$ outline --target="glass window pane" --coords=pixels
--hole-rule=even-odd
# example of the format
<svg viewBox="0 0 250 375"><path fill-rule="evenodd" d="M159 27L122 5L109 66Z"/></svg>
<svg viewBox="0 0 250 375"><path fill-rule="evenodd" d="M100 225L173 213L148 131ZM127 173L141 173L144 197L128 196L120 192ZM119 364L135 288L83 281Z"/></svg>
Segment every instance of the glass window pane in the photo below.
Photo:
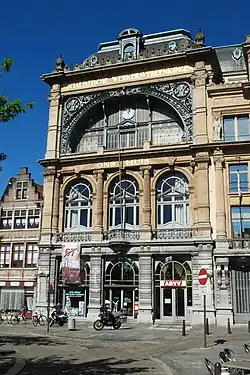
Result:
<svg viewBox="0 0 250 375"><path fill-rule="evenodd" d="M224 140L227 141L234 141L235 139L234 121L234 118L224 118Z"/></svg>
<svg viewBox="0 0 250 375"><path fill-rule="evenodd" d="M132 225L134 224L133 221L133 217L134 211L133 207L126 207L125 210L125 222Z"/></svg>
<svg viewBox="0 0 250 375"><path fill-rule="evenodd" d="M120 207L115 207L115 225L121 224L121 211Z"/></svg>
<svg viewBox="0 0 250 375"><path fill-rule="evenodd" d="M87 227L87 216L88 212L87 210L83 210L83 208L80 212L80 225L86 227Z"/></svg>
<svg viewBox="0 0 250 375"><path fill-rule="evenodd" d="M170 205L165 205L163 208L163 224L165 224L172 221L173 220L172 217L172 206Z"/></svg>
<svg viewBox="0 0 250 375"><path fill-rule="evenodd" d="M243 117L238 117L237 120L238 139L240 141L248 140L250 138L249 129L249 120L248 116L241 116Z"/></svg>

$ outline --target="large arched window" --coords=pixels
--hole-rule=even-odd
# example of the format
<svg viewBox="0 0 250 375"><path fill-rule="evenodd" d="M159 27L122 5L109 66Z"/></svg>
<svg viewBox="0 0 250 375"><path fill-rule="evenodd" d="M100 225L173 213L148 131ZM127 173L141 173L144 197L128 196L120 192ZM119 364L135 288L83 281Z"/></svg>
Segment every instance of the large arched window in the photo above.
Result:
<svg viewBox="0 0 250 375"><path fill-rule="evenodd" d="M127 176L123 179L116 179L113 183L110 188L109 203L109 225L110 229L134 229L138 228L139 224L139 190L137 181L131 176Z"/></svg>
<svg viewBox="0 0 250 375"><path fill-rule="evenodd" d="M90 229L92 226L92 188L90 182L83 180L70 186L66 193L65 202L65 231L81 231Z"/></svg>
<svg viewBox="0 0 250 375"><path fill-rule="evenodd" d="M189 205L189 191L187 178L182 174L177 172L166 175L158 181L157 186L157 226L159 229L169 227L169 228L184 227L189 226L190 222Z"/></svg>
<svg viewBox="0 0 250 375"><path fill-rule="evenodd" d="M121 261L114 264L112 263L109 264L105 273L105 280L106 284L113 285L131 285L136 286L138 285L139 271L137 266L134 262L130 262L129 260L127 261L121 262Z"/></svg>

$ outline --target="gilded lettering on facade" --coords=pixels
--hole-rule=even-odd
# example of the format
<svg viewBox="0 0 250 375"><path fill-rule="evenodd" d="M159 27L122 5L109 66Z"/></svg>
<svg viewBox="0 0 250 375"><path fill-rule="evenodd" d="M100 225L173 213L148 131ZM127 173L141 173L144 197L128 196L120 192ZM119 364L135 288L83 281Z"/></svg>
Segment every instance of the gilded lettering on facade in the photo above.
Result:
<svg viewBox="0 0 250 375"><path fill-rule="evenodd" d="M180 74L191 73L193 72L193 68L187 65L185 66L173 67L167 68L148 71L141 72L129 74L125 74L117 76L102 78L91 80L72 83L62 87L62 92L70 91L76 89L83 89L106 86L114 84L134 82L135 81L140 81L157 78L162 78L168 76L176 75Z"/></svg>
<svg viewBox="0 0 250 375"><path fill-rule="evenodd" d="M122 167L128 167L145 165L149 165L150 164L150 160L148 159L138 159L136 160L126 160L121 162L120 165ZM96 168L98 169L107 168L119 168L119 161L112 161L108 162L100 162L96 164Z"/></svg>

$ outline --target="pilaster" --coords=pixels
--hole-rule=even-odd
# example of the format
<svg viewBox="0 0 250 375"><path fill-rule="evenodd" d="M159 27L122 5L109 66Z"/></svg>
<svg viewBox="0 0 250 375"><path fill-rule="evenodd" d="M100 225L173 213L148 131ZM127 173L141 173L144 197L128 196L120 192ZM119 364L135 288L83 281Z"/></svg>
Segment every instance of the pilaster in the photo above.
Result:
<svg viewBox="0 0 250 375"><path fill-rule="evenodd" d="M145 240L150 240L151 238L151 194L150 190L151 180L151 166L141 166L140 169L142 173L143 177L143 205L142 209L143 213L142 226L141 238Z"/></svg>
<svg viewBox="0 0 250 375"><path fill-rule="evenodd" d="M94 254L90 256L90 275L89 296L88 317L88 319L92 321L96 320L100 312L101 302L101 289L102 287L101 282L102 268L101 270L102 264L101 254Z"/></svg>
<svg viewBox="0 0 250 375"><path fill-rule="evenodd" d="M200 61L195 63L195 68L194 72L193 79L195 86L194 91L193 98L195 117L195 127L194 142L197 144L203 144L208 143L207 120L207 105L206 86L207 74L204 61Z"/></svg>
<svg viewBox="0 0 250 375"><path fill-rule="evenodd" d="M225 191L223 174L224 162L224 158L222 153L217 151L214 155L215 178L215 182L216 204L216 239L225 239L226 237L226 222L225 201Z"/></svg>
<svg viewBox="0 0 250 375"><path fill-rule="evenodd" d="M54 233L58 231L59 210L59 203L60 185L60 178L58 175L55 177L54 186L53 204L52 219L52 232Z"/></svg>
<svg viewBox="0 0 250 375"><path fill-rule="evenodd" d="M94 170L94 174L96 181L96 187L95 208L95 219L93 235L95 239L95 240L100 241L102 240L103 226L103 188L104 174L104 170Z"/></svg>
<svg viewBox="0 0 250 375"><path fill-rule="evenodd" d="M139 271L140 269L139 278L139 307L138 322L147 323L152 323L152 263L151 254L139 255Z"/></svg>
<svg viewBox="0 0 250 375"><path fill-rule="evenodd" d="M47 245L51 243L52 227L53 205L55 198L54 194L55 172L55 168L53 167L48 167L45 171L43 175L44 175L44 199L42 217L41 233L40 244ZM56 224L55 222L57 222L56 217L55 220L54 225Z"/></svg>
<svg viewBox="0 0 250 375"><path fill-rule="evenodd" d="M49 97L50 104L49 115L48 135L47 138L47 149L45 157L47 159L51 158L55 158L58 156L59 150L57 150L58 144L58 137L61 137L58 133L58 125L61 120L60 117L60 85L58 84L54 84L51 89L51 91Z"/></svg>

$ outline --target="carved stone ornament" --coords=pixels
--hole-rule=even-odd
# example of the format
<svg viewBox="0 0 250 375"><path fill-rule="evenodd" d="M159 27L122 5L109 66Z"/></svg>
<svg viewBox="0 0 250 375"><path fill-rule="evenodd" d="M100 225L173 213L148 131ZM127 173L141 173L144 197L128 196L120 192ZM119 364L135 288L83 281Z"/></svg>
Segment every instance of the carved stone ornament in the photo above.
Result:
<svg viewBox="0 0 250 375"><path fill-rule="evenodd" d="M217 112L213 113L213 140L215 141L222 140L223 136L223 131L222 122L221 113Z"/></svg>
<svg viewBox="0 0 250 375"><path fill-rule="evenodd" d="M114 97L128 96L138 94L142 94L160 99L168 104L179 116L182 121L184 128L183 138L182 141L192 141L193 137L192 105L192 94L190 84L184 80L180 82L159 84L145 85L135 87L121 88L110 90L85 94L69 98L63 105L63 118L61 144L61 153L71 153L70 142L70 136L75 126L82 116L88 112L92 108L99 103Z"/></svg>

